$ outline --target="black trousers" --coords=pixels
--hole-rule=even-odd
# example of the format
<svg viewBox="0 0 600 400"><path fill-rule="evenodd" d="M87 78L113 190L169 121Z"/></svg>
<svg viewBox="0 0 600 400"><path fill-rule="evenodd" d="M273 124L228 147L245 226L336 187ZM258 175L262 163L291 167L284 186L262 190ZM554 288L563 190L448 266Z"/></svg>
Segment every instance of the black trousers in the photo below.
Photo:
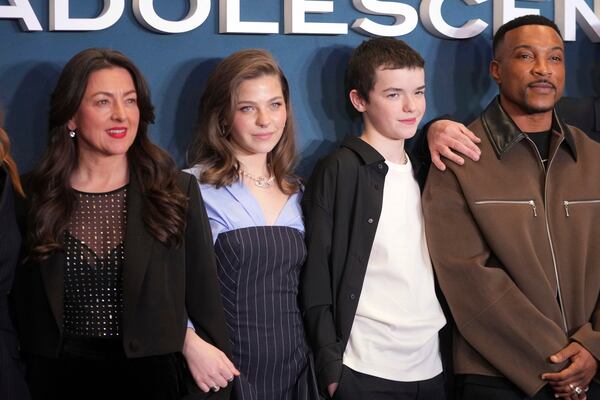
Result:
<svg viewBox="0 0 600 400"><path fill-rule="evenodd" d="M443 374L427 380L412 382L405 382L393 381L361 373L344 366L338 388L332 399L337 400L446 400Z"/></svg>
<svg viewBox="0 0 600 400"><path fill-rule="evenodd" d="M546 386L539 391L535 396L529 397L513 384L505 378L484 376L480 375L456 375L457 400L556 400L554 393L550 387ZM597 382L592 382L587 393L588 400L600 400L600 386Z"/></svg>
<svg viewBox="0 0 600 400"><path fill-rule="evenodd" d="M194 391L201 399L206 397L193 383L191 376L185 367L185 362L181 353L176 353L138 358L125 358L120 340L85 339L66 342L61 358L48 358L37 355L23 354L26 365L26 378L33 400L69 400L73 399L100 400L140 399L149 400L173 400L180 399Z"/></svg>

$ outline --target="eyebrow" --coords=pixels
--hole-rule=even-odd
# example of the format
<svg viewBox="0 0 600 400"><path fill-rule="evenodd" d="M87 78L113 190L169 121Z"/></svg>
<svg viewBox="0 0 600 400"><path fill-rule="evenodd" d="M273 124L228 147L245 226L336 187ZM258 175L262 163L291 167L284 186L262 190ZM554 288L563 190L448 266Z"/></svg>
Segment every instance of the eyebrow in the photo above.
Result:
<svg viewBox="0 0 600 400"><path fill-rule="evenodd" d="M402 92L407 90L407 89L391 87L390 88L384 89L383 92L392 92L390 91L397 92ZM420 90L425 89L426 85L422 85L414 89L415 90Z"/></svg>
<svg viewBox="0 0 600 400"><path fill-rule="evenodd" d="M93 93L92 96L93 97L100 95L103 95L111 97L115 97L113 93L104 91L100 91ZM135 88L124 93L125 96L129 95L133 93L136 94L136 92Z"/></svg>
<svg viewBox="0 0 600 400"><path fill-rule="evenodd" d="M526 49L531 50L535 47L534 46L528 45L522 44L524 45L519 45L515 46L512 50L513 51L520 49ZM559 50L562 52L564 52L564 48L560 46L555 46L550 49L551 50Z"/></svg>
<svg viewBox="0 0 600 400"><path fill-rule="evenodd" d="M238 100L237 104L245 103L248 104L256 104L257 102L250 100ZM283 96L276 96L268 100L267 101L267 102L271 102L277 100L282 100L284 99Z"/></svg>

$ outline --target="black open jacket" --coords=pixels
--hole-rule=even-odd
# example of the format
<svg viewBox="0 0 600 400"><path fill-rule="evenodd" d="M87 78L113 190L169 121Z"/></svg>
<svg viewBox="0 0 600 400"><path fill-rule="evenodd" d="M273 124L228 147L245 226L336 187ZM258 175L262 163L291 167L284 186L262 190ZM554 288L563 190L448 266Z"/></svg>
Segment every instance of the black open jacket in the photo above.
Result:
<svg viewBox="0 0 600 400"><path fill-rule="evenodd" d="M305 326L315 357L315 368L320 390L325 396L327 384L339 381L342 369L342 358L350 333L357 307L382 207L384 182L388 168L382 155L364 141L355 137L348 137L338 150L318 162L307 184L302 203L305 218L308 255L301 278L301 298L305 319ZM423 140L416 145L414 152L407 148L413 167L414 175L422 191L430 164L428 152ZM446 305L438 290L438 297L449 322L443 330L440 343L445 372L451 371L450 352L450 332L451 318Z"/></svg>

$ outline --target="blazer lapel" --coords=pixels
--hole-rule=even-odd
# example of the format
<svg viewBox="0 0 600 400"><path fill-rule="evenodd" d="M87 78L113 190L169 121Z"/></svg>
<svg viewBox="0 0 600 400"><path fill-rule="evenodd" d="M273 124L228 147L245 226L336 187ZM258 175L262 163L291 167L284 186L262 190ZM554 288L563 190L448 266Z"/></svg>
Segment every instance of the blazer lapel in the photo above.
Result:
<svg viewBox="0 0 600 400"><path fill-rule="evenodd" d="M131 176L127 197L127 225L125 239L125 260L122 273L123 277L124 311L124 322L132 320L143 281L149 262L152 249L154 243L154 239L146 229L142 217L142 194L141 189L133 173Z"/></svg>
<svg viewBox="0 0 600 400"><path fill-rule="evenodd" d="M66 259L64 251L58 251L49 258L47 262L44 262L39 265L40 270L47 296L53 315L58 326L59 332L63 331L64 297L64 272L66 263Z"/></svg>

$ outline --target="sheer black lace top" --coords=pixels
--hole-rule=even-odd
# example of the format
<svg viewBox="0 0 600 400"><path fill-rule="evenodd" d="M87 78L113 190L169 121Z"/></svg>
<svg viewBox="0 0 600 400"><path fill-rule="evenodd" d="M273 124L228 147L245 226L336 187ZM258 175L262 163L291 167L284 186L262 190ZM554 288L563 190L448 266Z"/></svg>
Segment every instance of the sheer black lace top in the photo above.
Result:
<svg viewBox="0 0 600 400"><path fill-rule="evenodd" d="M78 199L76 209L63 238L66 251L66 260L64 294L64 332L69 336L95 338L115 338L121 335L121 319L123 308L122 270L125 258L124 251L124 242L127 219L127 186L111 192L105 193L90 193L76 192Z"/></svg>

